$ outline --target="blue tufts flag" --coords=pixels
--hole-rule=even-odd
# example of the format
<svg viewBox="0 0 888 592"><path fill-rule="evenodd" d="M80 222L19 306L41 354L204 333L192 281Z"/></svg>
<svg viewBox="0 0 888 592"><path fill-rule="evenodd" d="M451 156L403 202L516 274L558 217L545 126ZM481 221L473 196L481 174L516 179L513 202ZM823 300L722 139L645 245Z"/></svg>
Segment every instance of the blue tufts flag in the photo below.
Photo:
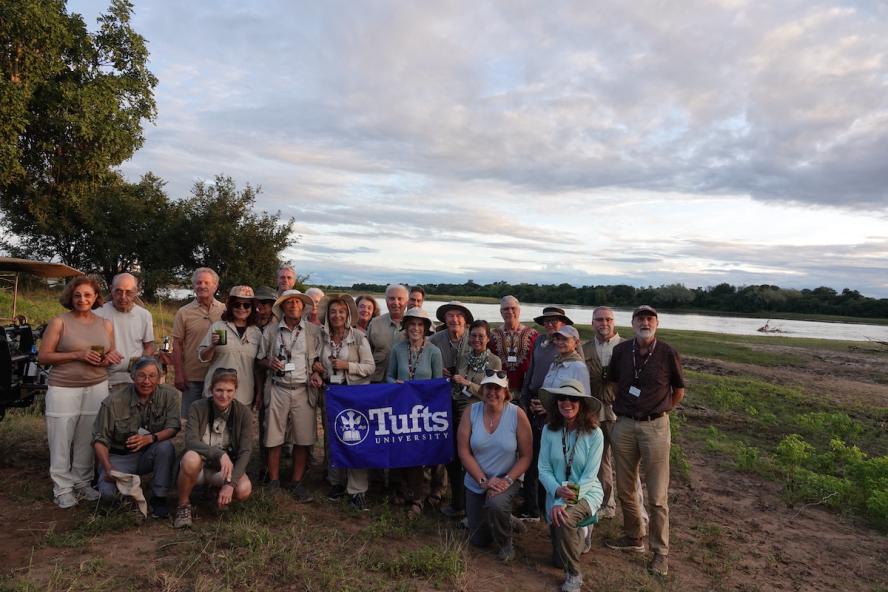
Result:
<svg viewBox="0 0 888 592"><path fill-rule="evenodd" d="M455 447L453 439L450 384L445 378L412 381L401 384L331 385L326 390L326 420L332 466L347 468L388 468L443 464L452 461Z"/></svg>

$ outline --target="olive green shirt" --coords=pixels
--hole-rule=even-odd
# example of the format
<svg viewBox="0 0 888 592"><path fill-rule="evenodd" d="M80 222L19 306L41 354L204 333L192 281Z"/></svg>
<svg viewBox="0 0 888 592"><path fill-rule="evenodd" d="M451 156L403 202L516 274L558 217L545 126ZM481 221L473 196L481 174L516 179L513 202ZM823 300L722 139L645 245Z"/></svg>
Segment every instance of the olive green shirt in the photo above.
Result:
<svg viewBox="0 0 888 592"><path fill-rule="evenodd" d="M134 384L128 384L124 389L108 396L102 403L94 424L93 443L99 442L105 445L113 454L126 454L130 452L126 447L126 440L131 436L137 434L140 428L153 434L171 428L177 432L180 428L180 392L171 386L163 384L158 384L155 391L142 405Z"/></svg>

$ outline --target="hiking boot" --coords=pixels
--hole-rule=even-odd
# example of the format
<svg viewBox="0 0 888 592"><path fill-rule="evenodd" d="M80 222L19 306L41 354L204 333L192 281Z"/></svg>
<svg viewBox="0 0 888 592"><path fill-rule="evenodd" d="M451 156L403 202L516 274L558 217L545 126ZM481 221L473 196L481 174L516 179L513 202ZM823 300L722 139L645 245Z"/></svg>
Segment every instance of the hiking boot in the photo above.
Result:
<svg viewBox="0 0 888 592"><path fill-rule="evenodd" d="M628 537L626 534L615 540L609 540L605 542L607 547L614 550L628 551L641 553L645 552L645 548L643 540L639 538L637 539Z"/></svg>
<svg viewBox="0 0 888 592"><path fill-rule="evenodd" d="M333 485L326 495L327 499L334 501L342 498L347 495L347 491L345 486L337 484L338 485Z"/></svg>
<svg viewBox="0 0 888 592"><path fill-rule="evenodd" d="M515 517L523 522L540 522L540 516L539 514L529 510L522 510L515 514Z"/></svg>
<svg viewBox="0 0 888 592"><path fill-rule="evenodd" d="M177 506L174 522L174 528L180 529L183 528L189 528L193 525L192 516L192 509L190 504Z"/></svg>
<svg viewBox="0 0 888 592"><path fill-rule="evenodd" d="M99 500L101 496L98 490L88 485L83 485L81 486L75 487L74 492L75 497L79 500L81 500L93 502Z"/></svg>
<svg viewBox="0 0 888 592"><path fill-rule="evenodd" d="M151 516L156 519L167 519L169 516L169 509L167 501L165 497L153 496L150 500L151 512Z"/></svg>
<svg viewBox="0 0 888 592"><path fill-rule="evenodd" d="M310 503L314 499L312 495L301 482L295 482L290 485L288 489L289 492L298 503Z"/></svg>
<svg viewBox="0 0 888 592"><path fill-rule="evenodd" d="M499 560L505 563L509 562L513 560L515 555L513 546L511 541L499 549L497 556Z"/></svg>
<svg viewBox="0 0 888 592"><path fill-rule="evenodd" d="M75 506L78 504L78 500L72 492L67 492L59 495L54 498L54 502L59 508L63 509L67 509Z"/></svg>
<svg viewBox="0 0 888 592"><path fill-rule="evenodd" d="M599 520L612 519L616 517L616 512L614 508L608 508L604 507L599 510L598 515Z"/></svg>
<svg viewBox="0 0 888 592"><path fill-rule="evenodd" d="M351 496L349 503L352 508L359 511L369 511L369 507L365 497L364 493L359 493Z"/></svg>
<svg viewBox="0 0 888 592"><path fill-rule="evenodd" d="M580 574L573 574L567 573L564 581L561 586L561 592L578 592L582 589L583 579Z"/></svg>
<svg viewBox="0 0 888 592"><path fill-rule="evenodd" d="M648 567L648 569L652 574L660 576L666 576L668 573L668 559L666 555L655 553Z"/></svg>
<svg viewBox="0 0 888 592"><path fill-rule="evenodd" d="M279 490L281 487L280 481L277 479L270 479L266 482L265 487L270 490Z"/></svg>
<svg viewBox="0 0 888 592"><path fill-rule="evenodd" d="M450 504L442 506L440 510L442 514L450 518L458 518L462 517L465 513L464 511L456 508Z"/></svg>

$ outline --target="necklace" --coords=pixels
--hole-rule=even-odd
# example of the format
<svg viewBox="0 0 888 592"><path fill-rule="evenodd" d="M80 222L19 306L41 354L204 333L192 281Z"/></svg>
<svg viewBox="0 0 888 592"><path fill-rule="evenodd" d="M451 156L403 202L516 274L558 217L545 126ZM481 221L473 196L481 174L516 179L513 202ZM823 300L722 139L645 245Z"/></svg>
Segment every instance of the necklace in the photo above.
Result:
<svg viewBox="0 0 888 592"><path fill-rule="evenodd" d="M495 424L497 424L502 415L502 411L497 415L492 414L488 417L487 413L485 411L485 416L488 420L487 423L488 430L491 434L495 428Z"/></svg>
<svg viewBox="0 0 888 592"><path fill-rule="evenodd" d="M424 343L415 351L412 345L409 347L408 358L408 374L409 380L413 380L415 375L417 365L420 357L421 357L424 347Z"/></svg>

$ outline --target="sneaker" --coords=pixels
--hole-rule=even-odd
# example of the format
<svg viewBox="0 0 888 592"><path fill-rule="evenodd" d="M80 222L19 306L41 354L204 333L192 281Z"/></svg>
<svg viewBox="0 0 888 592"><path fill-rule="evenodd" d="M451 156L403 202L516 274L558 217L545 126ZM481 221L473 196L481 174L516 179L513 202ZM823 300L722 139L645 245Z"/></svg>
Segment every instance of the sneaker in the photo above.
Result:
<svg viewBox="0 0 888 592"><path fill-rule="evenodd" d="M180 529L183 528L189 528L193 525L192 516L192 509L190 504L177 506L174 522L174 528Z"/></svg>
<svg viewBox="0 0 888 592"><path fill-rule="evenodd" d="M505 563L509 562L513 560L515 555L513 546L511 541L499 549L497 556L499 560Z"/></svg>
<svg viewBox="0 0 888 592"><path fill-rule="evenodd" d="M295 482L290 485L288 489L289 492L298 503L308 503L312 502L314 498L301 482Z"/></svg>
<svg viewBox="0 0 888 592"><path fill-rule="evenodd" d="M465 530L468 530L469 526L467 517L463 517L457 524L457 528Z"/></svg>
<svg viewBox="0 0 888 592"><path fill-rule="evenodd" d="M614 550L628 551L642 553L645 551L644 543L642 539L631 538L625 535L616 540L609 540L605 542L607 547Z"/></svg>
<svg viewBox="0 0 888 592"><path fill-rule="evenodd" d="M338 485L333 485L326 495L327 499L334 501L342 498L347 495L347 491L345 486L337 484Z"/></svg>
<svg viewBox="0 0 888 592"><path fill-rule="evenodd" d="M583 579L580 574L573 574L567 573L564 582L562 583L561 590L563 592L578 592L582 589Z"/></svg>
<svg viewBox="0 0 888 592"><path fill-rule="evenodd" d="M599 520L612 519L616 517L616 512L614 508L601 508L598 513Z"/></svg>
<svg viewBox="0 0 888 592"><path fill-rule="evenodd" d="M369 507L365 497L364 493L359 493L351 496L349 503L352 508L359 511L369 511Z"/></svg>
<svg viewBox="0 0 888 592"><path fill-rule="evenodd" d="M75 506L78 504L78 500L72 492L67 492L59 495L54 498L54 502L59 508L63 509L67 509Z"/></svg>
<svg viewBox="0 0 888 592"><path fill-rule="evenodd" d="M158 519L167 519L169 516L169 508L165 497L154 496L150 499L151 513L151 517Z"/></svg>
<svg viewBox="0 0 888 592"><path fill-rule="evenodd" d="M440 512L447 517L452 518L459 518L464 515L464 511L456 508L451 504L446 504L441 506Z"/></svg>
<svg viewBox="0 0 888 592"><path fill-rule="evenodd" d="M515 517L523 522L539 522L540 518L539 514L527 510L523 510L514 515Z"/></svg>
<svg viewBox="0 0 888 592"><path fill-rule="evenodd" d="M101 496L98 490L88 485L84 485L74 488L74 494L77 499L92 502L99 500Z"/></svg>
<svg viewBox="0 0 888 592"><path fill-rule="evenodd" d="M265 485L266 488L272 490L279 490L281 487L280 481L278 479L274 479L274 480L269 479Z"/></svg>
<svg viewBox="0 0 888 592"><path fill-rule="evenodd" d="M648 567L648 569L652 574L660 576L666 576L668 573L668 559L666 555L655 553Z"/></svg>
<svg viewBox="0 0 888 592"><path fill-rule="evenodd" d="M583 555L591 551L592 545L592 538L593 526L589 525L591 526L583 527L585 531L584 540L584 546L582 552Z"/></svg>

